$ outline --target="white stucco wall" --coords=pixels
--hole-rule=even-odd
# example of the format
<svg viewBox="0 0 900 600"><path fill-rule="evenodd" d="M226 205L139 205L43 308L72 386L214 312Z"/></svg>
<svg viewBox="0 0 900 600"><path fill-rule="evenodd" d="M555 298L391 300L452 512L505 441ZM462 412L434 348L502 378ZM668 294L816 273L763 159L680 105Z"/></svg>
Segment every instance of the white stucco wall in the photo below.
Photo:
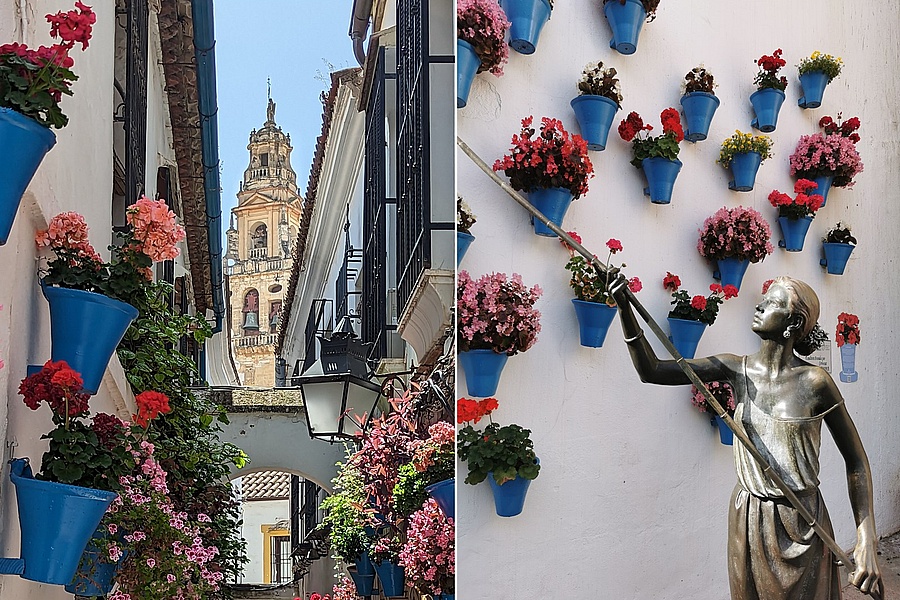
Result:
<svg viewBox="0 0 900 600"><path fill-rule="evenodd" d="M898 193L898 84L883 71L900 56L900 39L893 24L876 6L841 2L789 3L766 0L750 3L703 0L661 3L656 22L644 26L636 55L621 56L608 47L610 32L598 1L559 2L533 56L511 55L504 77L477 76L466 108L458 112L458 134L490 164L505 153L522 117L559 117L570 131L579 131L570 104L583 65L598 58L618 70L625 98L604 152L591 152L596 171L589 193L570 208L563 229L576 229L598 254L611 236L622 240L628 276L640 276L646 289L637 296L664 327L670 299L660 283L667 270L679 274L688 291L701 294L712 281L710 268L696 251L697 227L719 207L743 205L757 208L773 226L773 244L780 238L775 211L766 200L771 189L792 190L788 161L800 135L818 132L817 121L823 114L861 117L859 150L866 166L854 190L834 189L812 225L803 253L789 254L780 250L747 271L740 297L727 303L701 342L698 356L720 352L753 353L758 345L749 325L762 281L785 273L809 282L822 299L821 325L833 336L838 312L856 312L862 321L858 384L838 384L868 452L874 476L876 518L880 535L900 530L900 443L894 432L900 420L894 394L900 383L893 355L899 322L895 310L900 282L893 267L900 252ZM479 218L472 232L477 238L461 266L475 276L494 271L521 273L526 283L542 285L542 331L533 349L509 360L500 384L495 421L531 427L543 470L529 492L524 514L510 520L496 517L488 484L458 487L458 597L503 599L530 596L635 599L718 600L728 597L725 555L727 502L735 482L731 452L689 401L689 389L642 385L634 373L617 321L601 350L580 347L565 264L569 256L556 240L534 236L525 213L459 151L457 187ZM681 76L701 62L715 74L721 103L706 142L681 144L683 165L670 206L652 205L642 194L644 175L629 164L631 148L616 135L616 124L634 109L659 132L659 113L668 106L679 108ZM775 156L761 166L754 192L737 194L726 189L731 174L714 163L722 141L736 130L749 131L755 59L783 47L789 87L773 139ZM823 434L822 486L840 545L848 548L856 541L842 462L828 433ZM801 93L795 65L815 49L843 57L845 71L827 87L822 108L803 112L796 104ZM819 265L821 234L840 219L848 221L860 241L844 276L827 276ZM836 380L841 358L834 346L832 372Z"/></svg>
<svg viewBox="0 0 900 600"><path fill-rule="evenodd" d="M282 520L288 520L290 516L289 500L256 500L258 501L243 502L241 506L243 523L241 529L241 536L247 543L248 562L244 565L242 583L264 583L264 554L270 551L269 547L264 547L264 538L261 527L265 525L271 526Z"/></svg>

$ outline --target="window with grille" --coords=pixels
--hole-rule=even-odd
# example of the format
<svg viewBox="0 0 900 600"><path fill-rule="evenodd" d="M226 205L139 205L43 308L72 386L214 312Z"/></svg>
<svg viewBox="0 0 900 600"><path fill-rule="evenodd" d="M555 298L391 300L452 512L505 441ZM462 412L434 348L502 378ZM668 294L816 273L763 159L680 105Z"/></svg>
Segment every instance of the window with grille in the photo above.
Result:
<svg viewBox="0 0 900 600"><path fill-rule="evenodd" d="M290 535L278 535L270 537L271 567L271 575L270 582L276 584L287 583L292 581L292 564L290 548Z"/></svg>

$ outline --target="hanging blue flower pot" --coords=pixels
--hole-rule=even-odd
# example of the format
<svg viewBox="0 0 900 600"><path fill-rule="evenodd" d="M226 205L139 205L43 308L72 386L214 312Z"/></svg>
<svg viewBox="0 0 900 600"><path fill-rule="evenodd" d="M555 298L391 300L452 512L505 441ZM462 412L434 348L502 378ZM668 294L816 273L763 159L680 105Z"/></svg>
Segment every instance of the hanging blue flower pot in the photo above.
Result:
<svg viewBox="0 0 900 600"><path fill-rule="evenodd" d="M64 360L74 370L81 374L84 382L84 391L92 394L96 393L111 357L132 321L138 316L138 310L126 303L95 293L59 287L41 286L50 306L51 328L51 360L56 361Z"/></svg>
<svg viewBox="0 0 900 600"><path fill-rule="evenodd" d="M620 108L615 101L603 96L586 94L574 98L570 103L574 111L580 127L582 137L586 140L588 149L596 151L604 150L608 139L608 135L616 113Z"/></svg>
<svg viewBox="0 0 900 600"><path fill-rule="evenodd" d="M710 125L716 110L720 104L720 100L713 94L706 92L696 91L687 94L682 97L680 102L682 106L686 122L685 139L691 142L703 141L707 138Z"/></svg>
<svg viewBox="0 0 900 600"><path fill-rule="evenodd" d="M21 560L25 565L20 577L30 580L59 585L69 584L74 576L83 552L116 494L112 492L45 481L34 479L28 459L13 459L10 468L10 478L15 487L21 533ZM2 559L6 562L16 559Z"/></svg>
<svg viewBox="0 0 900 600"><path fill-rule="evenodd" d="M357 595L362 596L369 596L374 595L374 584L376 575L373 573L369 575L364 575L350 570L349 573L356 589Z"/></svg>
<svg viewBox="0 0 900 600"><path fill-rule="evenodd" d="M50 129L12 109L0 107L0 245L5 244L11 230L22 196L47 152L56 144L56 136Z"/></svg>
<svg viewBox="0 0 900 600"><path fill-rule="evenodd" d="M798 100L798 106L805 109L809 109L820 108L825 88L829 81L827 75L821 71L813 71L798 76L804 93Z"/></svg>
<svg viewBox="0 0 900 600"><path fill-rule="evenodd" d="M823 246L825 258L820 261L820 264L825 267L828 274L839 275L843 275L845 269L850 256L855 246L848 243L829 243L825 242Z"/></svg>
<svg viewBox="0 0 900 600"><path fill-rule="evenodd" d="M855 357L857 344L844 343L840 348L842 368L839 377L841 382L850 383L858 381L859 374L855 369Z"/></svg>
<svg viewBox="0 0 900 600"><path fill-rule="evenodd" d="M433 497L447 518L455 518L455 477L432 484L426 487L426 490L431 497Z"/></svg>
<svg viewBox="0 0 900 600"><path fill-rule="evenodd" d="M500 4L510 22L510 37L509 46L521 54L529 55L535 52L541 30L549 19L551 14L551 4L546 0L501 0Z"/></svg>
<svg viewBox="0 0 900 600"><path fill-rule="evenodd" d="M454 594L442 594L444 593L434 596L435 600L454 600L455 596Z"/></svg>
<svg viewBox="0 0 900 600"><path fill-rule="evenodd" d="M756 116L751 122L751 126L765 133L770 133L776 129L777 122L779 111L785 99L785 92L774 88L766 88L753 93L750 97Z"/></svg>
<svg viewBox="0 0 900 600"><path fill-rule="evenodd" d="M726 445L733 445L733 431L728 427L723 419L718 416L714 416L713 419L718 428L721 444Z"/></svg>
<svg viewBox="0 0 900 600"><path fill-rule="evenodd" d="M681 355L685 358L690 359L694 358L700 340L707 327L707 324L699 321L668 317L671 335L670 334L669 339Z"/></svg>
<svg viewBox="0 0 900 600"><path fill-rule="evenodd" d="M457 108L462 108L466 106L471 86L475 76L481 65L481 60L471 44L461 39L457 39Z"/></svg>
<svg viewBox="0 0 900 600"><path fill-rule="evenodd" d="M117 561L111 562L106 551L99 543L107 537L106 531L101 524L95 532L84 551L74 577L70 583L64 587L67 592L83 597L107 596L112 589L115 582L115 578L127 557L128 551L123 552Z"/></svg>
<svg viewBox="0 0 900 600"><path fill-rule="evenodd" d="M548 189L537 189L530 192L528 198L531 204L557 226L561 227L565 215L573 199L571 191L566 188L550 188ZM532 216L531 221L537 235L548 237L557 237L549 227Z"/></svg>
<svg viewBox="0 0 900 600"><path fill-rule="evenodd" d="M720 280L723 287L727 285L732 285L739 290L744 275L750 263L749 260L732 258L717 259L717 269L713 272L713 277Z"/></svg>
<svg viewBox="0 0 900 600"><path fill-rule="evenodd" d="M502 371L508 359L508 355L504 353L498 353L488 349L476 349L458 353L459 363L465 373L468 395L475 397L490 397L496 393Z"/></svg>
<svg viewBox="0 0 900 600"><path fill-rule="evenodd" d="M667 204L671 202L675 180L682 167L682 162L677 159L673 160L657 157L647 158L642 161L642 167L648 183L648 187L644 188L644 194L650 197L652 204Z"/></svg>
<svg viewBox="0 0 900 600"><path fill-rule="evenodd" d="M828 193L833 183L834 177L832 174L827 176L822 176L811 178L809 179L817 184L817 188L809 190L808 194L818 194L823 196L823 201L822 206L824 207L827 201Z"/></svg>
<svg viewBox="0 0 900 600"><path fill-rule="evenodd" d="M519 515L523 510L527 492L532 480L523 478L517 475L514 480L507 481L501 485L497 483L493 476L493 472L489 472L487 479L491 487L493 493L495 504L495 509L498 516L505 517L511 517ZM536 463L540 465L540 461L536 458Z"/></svg>
<svg viewBox="0 0 900 600"><path fill-rule="evenodd" d="M733 155L730 166L733 176L733 180L729 182L728 186L730 190L742 192L752 191L755 183L755 178L762 160L761 155L756 151L737 153Z"/></svg>
<svg viewBox="0 0 900 600"><path fill-rule="evenodd" d="M609 46L621 54L628 55L635 53L641 29L647 15L641 0L627 0L623 3L618 0L606 0L604 6L604 12L612 32L612 36Z"/></svg>
<svg viewBox="0 0 900 600"><path fill-rule="evenodd" d="M371 560L367 551L363 551L359 557L354 562L357 572L362 575L375 575L375 568L373 563ZM368 526L367 533L370 537L375 537L376 533L374 529Z"/></svg>
<svg viewBox="0 0 900 600"><path fill-rule="evenodd" d="M779 241L779 246L790 252L797 252L802 251L805 238L812 221L812 217L807 216L797 219L792 219L785 217L779 217L778 221L781 227L783 236L783 240Z"/></svg>
<svg viewBox="0 0 900 600"><path fill-rule="evenodd" d="M457 245L457 266L459 266L471 244L475 239L476 237L466 232L457 231L456 235Z"/></svg>
<svg viewBox="0 0 900 600"><path fill-rule="evenodd" d="M389 597L404 596L405 571L404 567L395 564L390 561L386 560L374 566L381 584L384 596Z"/></svg>
<svg viewBox="0 0 900 600"><path fill-rule="evenodd" d="M579 325L580 340L581 346L596 348L602 347L611 324L618 310L603 303L590 302L577 299L572 299Z"/></svg>

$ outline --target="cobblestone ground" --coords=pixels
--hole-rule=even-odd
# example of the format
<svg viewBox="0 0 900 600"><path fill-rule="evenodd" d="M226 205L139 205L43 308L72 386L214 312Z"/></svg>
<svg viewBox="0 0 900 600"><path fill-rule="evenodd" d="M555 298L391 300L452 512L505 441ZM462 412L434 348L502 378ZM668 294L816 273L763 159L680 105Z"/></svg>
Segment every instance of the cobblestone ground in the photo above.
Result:
<svg viewBox="0 0 900 600"><path fill-rule="evenodd" d="M880 541L879 546L879 561L885 588L885 600L900 600L900 531ZM846 584L843 593L843 600L856 600L871 599L871 597L863 594L850 584ZM841 570L843 581L847 580L846 569Z"/></svg>

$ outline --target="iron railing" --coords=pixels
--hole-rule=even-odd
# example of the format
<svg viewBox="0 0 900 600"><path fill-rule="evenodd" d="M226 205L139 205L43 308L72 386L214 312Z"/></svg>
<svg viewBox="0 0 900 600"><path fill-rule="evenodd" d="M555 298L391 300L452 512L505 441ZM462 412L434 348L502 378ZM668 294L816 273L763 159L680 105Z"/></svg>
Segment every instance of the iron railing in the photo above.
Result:
<svg viewBox="0 0 900 600"><path fill-rule="evenodd" d="M280 258L269 258L265 260L255 260L241 261L226 267L226 274L231 275L236 275L257 273L261 273L271 271L281 271L287 268L285 260Z"/></svg>
<svg viewBox="0 0 900 600"><path fill-rule="evenodd" d="M126 20L127 36L127 57L124 125L125 139L126 205L135 202L144 192L145 188L148 58L148 29L149 13L148 0L127 0Z"/></svg>
<svg viewBox="0 0 900 600"><path fill-rule="evenodd" d="M317 359L316 346L317 338L329 335L333 329L333 303L331 299L314 299L308 316L304 334L305 336L304 356L301 363L300 373L301 375L311 367Z"/></svg>

